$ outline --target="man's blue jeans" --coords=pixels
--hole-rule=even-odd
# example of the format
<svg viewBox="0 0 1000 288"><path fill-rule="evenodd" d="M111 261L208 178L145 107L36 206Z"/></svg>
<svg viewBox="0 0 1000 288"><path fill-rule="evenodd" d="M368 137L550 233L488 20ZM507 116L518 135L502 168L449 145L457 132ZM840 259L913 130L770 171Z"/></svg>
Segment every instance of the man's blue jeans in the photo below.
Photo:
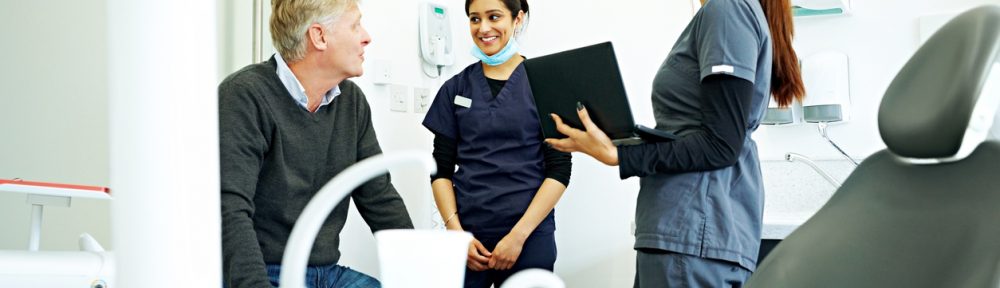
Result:
<svg viewBox="0 0 1000 288"><path fill-rule="evenodd" d="M327 266L308 266L306 276L306 286L310 288L381 288L380 282L372 277L344 266L334 264ZM281 270L281 265L266 265L267 273L272 285L276 287L279 285L279 277Z"/></svg>

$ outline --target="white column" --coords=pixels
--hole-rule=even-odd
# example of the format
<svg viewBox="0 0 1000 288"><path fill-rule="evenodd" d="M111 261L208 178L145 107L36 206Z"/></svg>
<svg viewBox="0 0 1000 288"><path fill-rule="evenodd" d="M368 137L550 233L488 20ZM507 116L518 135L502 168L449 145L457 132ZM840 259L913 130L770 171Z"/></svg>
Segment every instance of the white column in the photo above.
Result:
<svg viewBox="0 0 1000 288"><path fill-rule="evenodd" d="M219 287L221 283L221 264L217 98L216 1L156 1L108 0L110 100L110 186L112 194L112 238L116 260L116 283L118 287Z"/></svg>
<svg viewBox="0 0 1000 288"><path fill-rule="evenodd" d="M32 215L30 227L29 244L29 251L38 251L39 249L41 233L41 225L43 217L43 206L39 204L32 204Z"/></svg>

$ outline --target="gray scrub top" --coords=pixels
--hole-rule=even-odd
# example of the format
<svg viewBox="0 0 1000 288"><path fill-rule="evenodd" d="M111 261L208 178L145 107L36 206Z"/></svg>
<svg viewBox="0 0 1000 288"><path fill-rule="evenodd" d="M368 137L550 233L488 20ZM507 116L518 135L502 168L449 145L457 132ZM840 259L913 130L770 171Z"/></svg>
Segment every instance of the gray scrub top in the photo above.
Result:
<svg viewBox="0 0 1000 288"><path fill-rule="evenodd" d="M761 232L764 195L756 144L749 136L758 127L769 99L772 67L772 43L766 19L758 0L711 0L695 16L681 35L656 75L653 84L652 102L658 129L676 132L682 136L701 130L701 80L712 74L727 74L750 81L754 84L753 106L747 122L745 143L735 165L717 170L681 173L661 173L641 178L636 217L637 227L635 248L657 249L734 262L751 271L756 268Z"/></svg>

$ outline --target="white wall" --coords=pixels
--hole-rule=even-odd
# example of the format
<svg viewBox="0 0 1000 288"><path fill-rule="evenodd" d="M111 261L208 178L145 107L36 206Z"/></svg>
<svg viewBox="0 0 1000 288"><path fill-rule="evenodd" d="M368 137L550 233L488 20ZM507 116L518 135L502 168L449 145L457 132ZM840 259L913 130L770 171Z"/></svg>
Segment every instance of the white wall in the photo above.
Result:
<svg viewBox="0 0 1000 288"><path fill-rule="evenodd" d="M64 1L4 1L0 6L0 50L5 66L0 73L0 141L0 179L21 178L27 180L73 183L106 187L109 183L107 41L106 1ZM41 250L76 250L79 233L89 233L106 248L110 248L110 202L98 200L74 199L71 208L49 207L44 211ZM0 192L0 249L27 249L30 211L25 195Z"/></svg>
<svg viewBox="0 0 1000 288"><path fill-rule="evenodd" d="M252 40L253 34L251 29L253 24L253 1L243 0L220 0L218 8L218 30L219 44L217 47L219 55L218 76L220 81L230 74L247 65L251 62L252 56ZM268 11L270 10L269 5L265 5ZM270 44L270 40L264 43ZM274 49L269 47L270 51Z"/></svg>

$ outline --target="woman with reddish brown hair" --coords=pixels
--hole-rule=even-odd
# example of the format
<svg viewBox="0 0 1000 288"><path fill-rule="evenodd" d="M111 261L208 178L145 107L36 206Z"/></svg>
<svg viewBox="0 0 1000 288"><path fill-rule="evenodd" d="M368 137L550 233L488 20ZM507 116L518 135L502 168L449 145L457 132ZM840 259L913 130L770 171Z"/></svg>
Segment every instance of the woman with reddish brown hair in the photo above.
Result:
<svg viewBox="0 0 1000 288"><path fill-rule="evenodd" d="M590 120L585 107L578 103L578 114L584 124L586 132L565 125L557 115L552 115L560 132L570 137L563 139L547 139L546 143L563 152L583 152L608 165L618 166L621 179L637 176L641 178L636 210L636 241L634 246L637 251L635 287L741 287L756 267L761 234L764 196L756 144L749 135L758 127L771 95L780 106L787 106L795 99L801 99L805 93L799 72L796 54L790 45L793 33L790 0L702 0L703 5L679 38L657 73L653 83L652 101L658 129L673 132L681 136L680 140L618 147Z"/></svg>

